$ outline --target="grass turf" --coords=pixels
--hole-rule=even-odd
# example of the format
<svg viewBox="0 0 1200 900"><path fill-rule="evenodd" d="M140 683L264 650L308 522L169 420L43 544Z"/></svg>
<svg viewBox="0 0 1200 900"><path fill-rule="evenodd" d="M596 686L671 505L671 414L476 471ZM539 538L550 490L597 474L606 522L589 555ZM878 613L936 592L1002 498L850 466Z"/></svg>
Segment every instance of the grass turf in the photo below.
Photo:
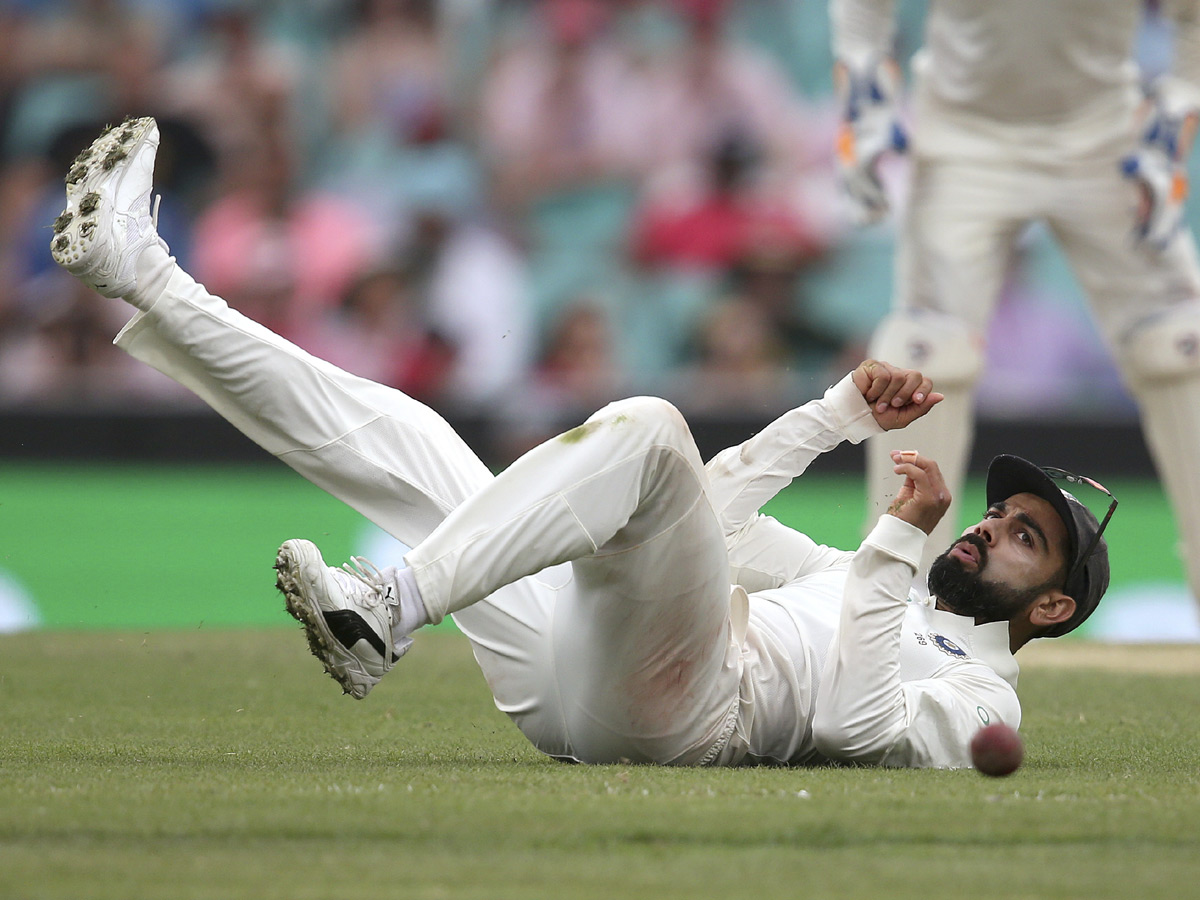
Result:
<svg viewBox="0 0 1200 900"><path fill-rule="evenodd" d="M675 770L649 767L563 765L539 756L493 706L462 637L446 632L426 634L396 672L362 704L344 698L307 652L296 628L232 630L48 632L0 637L0 695L5 715L0 747L0 896L18 898L319 898L374 895L417 898L808 897L1004 897L1107 898L1192 896L1200 871L1200 648L1170 648L1170 658L1186 663L1141 672L1124 647L1120 671L1106 670L1094 644L1064 645L1053 665L1028 665L1022 676L1027 764L1010 779L987 779L973 772L818 769Z"/></svg>
<svg viewBox="0 0 1200 900"><path fill-rule="evenodd" d="M6 571L27 589L48 628L184 628L282 624L289 621L274 597L271 565L280 542L297 536L315 540L331 562L359 552L380 561L363 542L366 524L361 516L282 466L64 466L6 462L0 465L0 580ZM1138 582L1182 583L1174 527L1160 487L1153 480L1104 478L1122 501L1109 529L1114 591ZM779 494L765 509L820 541L849 550L861 541L865 508L863 478L812 472ZM983 482L973 478L963 498L964 520L983 511Z"/></svg>

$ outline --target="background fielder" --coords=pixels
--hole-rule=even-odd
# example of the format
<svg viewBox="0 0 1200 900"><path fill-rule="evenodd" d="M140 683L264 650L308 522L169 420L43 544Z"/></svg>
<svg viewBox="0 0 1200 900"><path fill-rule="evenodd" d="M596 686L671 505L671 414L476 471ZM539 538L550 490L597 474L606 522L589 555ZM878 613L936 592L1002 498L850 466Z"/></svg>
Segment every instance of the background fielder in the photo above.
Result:
<svg viewBox="0 0 1200 900"><path fill-rule="evenodd" d="M1103 336L1138 404L1145 436L1181 530L1183 560L1192 595L1200 600L1200 278L1194 237L1180 226L1187 181L1183 168L1200 102L1200 4L1193 0L1165 0L1159 6L1175 25L1174 70L1157 81L1146 106L1132 52L1144 5L1140 0L1082 0L1048 3L1037 0L930 0L926 16L924 46L913 59L912 132L905 141L896 114L897 70L889 63L894 27L892 0L831 0L834 50L845 119L839 150L845 185L865 220L879 219L889 207L875 168L880 153L906 148L911 155L910 196L898 233L893 312L877 327L869 353L928 373L947 397L939 409L908 432L906 441L936 455L952 492L961 495L974 427L973 392L983 365L984 338L1015 242L1030 222L1043 222L1057 241L1087 295ZM876 515L895 489L886 441L870 441L867 450L869 507ZM954 532L958 512L953 508L929 546L922 568Z"/></svg>

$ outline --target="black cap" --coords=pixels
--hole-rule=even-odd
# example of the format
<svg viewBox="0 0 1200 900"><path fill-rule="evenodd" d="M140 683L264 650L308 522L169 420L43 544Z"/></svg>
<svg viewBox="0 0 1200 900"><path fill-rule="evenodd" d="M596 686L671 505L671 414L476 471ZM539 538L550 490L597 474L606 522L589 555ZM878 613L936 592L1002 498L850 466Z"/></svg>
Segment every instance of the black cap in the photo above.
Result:
<svg viewBox="0 0 1200 900"><path fill-rule="evenodd" d="M1110 573L1107 544L1102 536L1086 560L1081 561L1100 529L1097 517L1081 502L1059 486L1043 469L1025 459L1011 455L999 455L992 460L987 473L986 497L989 507L1019 493L1029 493L1048 501L1065 524L1068 537L1068 579L1062 590L1076 601L1076 609L1070 619L1053 627L1043 636L1056 637L1068 633L1081 624L1097 607L1109 584Z"/></svg>

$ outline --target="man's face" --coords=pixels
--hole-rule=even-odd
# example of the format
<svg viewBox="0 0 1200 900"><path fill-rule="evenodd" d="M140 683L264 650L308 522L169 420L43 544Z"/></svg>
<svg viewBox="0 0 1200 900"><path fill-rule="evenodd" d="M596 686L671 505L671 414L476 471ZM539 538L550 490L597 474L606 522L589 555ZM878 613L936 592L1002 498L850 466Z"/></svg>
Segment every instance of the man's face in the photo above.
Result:
<svg viewBox="0 0 1200 900"><path fill-rule="evenodd" d="M981 522L971 528L932 564L927 585L943 608L958 614L975 618L978 623L1008 620L1025 609L1047 589L1061 587L1068 541L1065 525L1049 503L1036 495L1023 493L991 506Z"/></svg>

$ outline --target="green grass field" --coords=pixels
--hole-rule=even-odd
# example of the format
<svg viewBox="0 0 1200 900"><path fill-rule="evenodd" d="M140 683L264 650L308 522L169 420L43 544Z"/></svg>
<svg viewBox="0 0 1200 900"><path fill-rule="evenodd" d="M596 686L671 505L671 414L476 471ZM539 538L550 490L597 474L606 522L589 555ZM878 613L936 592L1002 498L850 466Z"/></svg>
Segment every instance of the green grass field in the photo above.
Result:
<svg viewBox="0 0 1200 900"><path fill-rule="evenodd" d="M1080 641L1024 671L1026 766L1008 779L987 779L972 771L905 771L837 769L672 770L649 767L564 765L539 756L493 706L462 637L448 632L427 634L389 679L361 704L344 697L308 654L298 629L46 632L0 638L0 690L5 718L0 748L0 896L7 898L328 898L373 896L426 898L803 897L1139 898L1195 896L1200 860L1200 648L1188 647L1111 650Z"/></svg>
<svg viewBox="0 0 1200 900"><path fill-rule="evenodd" d="M363 518L282 466L60 466L0 463L0 576L6 571L28 590L46 625L53 628L185 628L283 624L289 621L274 598L272 565L278 544L294 536L316 540L329 561L364 552L368 525ZM1122 500L1108 533L1112 551L1113 595L1141 584L1181 584L1183 579L1173 525L1160 487L1150 479L1105 479ZM814 473L800 479L768 505L768 511L830 545L852 549L862 537L865 502L861 478ZM983 505L983 485L976 479L969 485L963 508L978 515Z"/></svg>
<svg viewBox="0 0 1200 900"><path fill-rule="evenodd" d="M5 465L0 473L0 565L36 598L46 629L0 638L0 898L332 898L367 896L434 898L800 897L1145 898L1195 896L1200 870L1200 645L1129 648L1071 639L1022 651L1027 765L1001 781L962 772L819 769L678 770L563 765L539 756L492 703L463 638L449 630L424 634L396 673L361 704L344 698L311 657L275 591L270 565L279 542L294 535L315 538L332 560L361 550L363 520L281 467L202 469ZM1154 483L1115 483L1123 504L1112 526L1114 584L1182 580L1170 520ZM811 476L776 500L770 510L832 545L853 546L861 528L863 499L858 480Z"/></svg>

